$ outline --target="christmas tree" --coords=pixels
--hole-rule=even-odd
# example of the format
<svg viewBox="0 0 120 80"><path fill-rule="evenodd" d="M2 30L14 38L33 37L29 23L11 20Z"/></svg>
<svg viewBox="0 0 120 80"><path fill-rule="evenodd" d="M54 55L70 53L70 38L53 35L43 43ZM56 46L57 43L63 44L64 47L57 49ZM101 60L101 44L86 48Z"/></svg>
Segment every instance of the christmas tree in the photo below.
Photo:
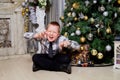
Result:
<svg viewBox="0 0 120 80"><path fill-rule="evenodd" d="M120 33L120 0L66 0L65 2L65 6L64 15L60 17L60 19L63 23L63 25L61 33L62 34L72 40L74 40L78 42L81 46L80 50L81 49L83 49L84 51L84 46L81 45L88 44L89 46L89 60L96 64L107 63L112 63L114 55L114 42L115 36L119 35Z"/></svg>

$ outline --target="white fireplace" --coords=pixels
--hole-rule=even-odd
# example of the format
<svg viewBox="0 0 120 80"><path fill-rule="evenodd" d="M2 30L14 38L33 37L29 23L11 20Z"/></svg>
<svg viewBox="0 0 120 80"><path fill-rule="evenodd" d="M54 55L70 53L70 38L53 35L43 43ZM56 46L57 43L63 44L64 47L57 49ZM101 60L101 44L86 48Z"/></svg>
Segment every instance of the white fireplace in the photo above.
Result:
<svg viewBox="0 0 120 80"><path fill-rule="evenodd" d="M26 52L26 43L24 37L23 39L24 29L24 23L23 16L21 14L21 5L22 1L20 2L21 1L17 2L17 1L13 3L9 2L0 2L0 57L3 56L8 56L12 55L25 54Z"/></svg>

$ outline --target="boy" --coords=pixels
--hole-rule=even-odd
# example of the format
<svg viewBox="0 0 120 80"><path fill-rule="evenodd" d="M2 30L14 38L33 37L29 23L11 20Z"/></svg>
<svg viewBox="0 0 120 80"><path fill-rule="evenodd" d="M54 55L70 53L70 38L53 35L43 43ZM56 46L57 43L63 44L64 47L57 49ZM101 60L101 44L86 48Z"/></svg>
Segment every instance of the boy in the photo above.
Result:
<svg viewBox="0 0 120 80"><path fill-rule="evenodd" d="M65 72L69 74L71 74L71 67L70 63L71 61L71 57L69 53L67 54L62 54L63 47L64 48L70 48L79 49L80 46L79 45L77 42L68 40L69 39L61 35L60 34L60 25L56 22L50 22L47 27L46 30L46 31L39 33L34 34L32 38L39 39L42 43L43 47L44 46L42 50L42 53L40 54L34 54L32 58L33 62L33 70L34 72L40 70L44 70L57 71L61 71ZM23 35L27 38L29 38L25 35Z"/></svg>

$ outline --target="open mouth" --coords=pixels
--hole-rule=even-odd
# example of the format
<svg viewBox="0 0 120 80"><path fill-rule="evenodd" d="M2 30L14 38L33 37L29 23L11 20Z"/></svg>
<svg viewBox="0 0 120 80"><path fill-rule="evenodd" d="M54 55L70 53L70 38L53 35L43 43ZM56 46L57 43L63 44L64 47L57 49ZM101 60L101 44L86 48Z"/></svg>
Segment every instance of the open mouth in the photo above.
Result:
<svg viewBox="0 0 120 80"><path fill-rule="evenodd" d="M49 39L53 39L53 36L49 36Z"/></svg>

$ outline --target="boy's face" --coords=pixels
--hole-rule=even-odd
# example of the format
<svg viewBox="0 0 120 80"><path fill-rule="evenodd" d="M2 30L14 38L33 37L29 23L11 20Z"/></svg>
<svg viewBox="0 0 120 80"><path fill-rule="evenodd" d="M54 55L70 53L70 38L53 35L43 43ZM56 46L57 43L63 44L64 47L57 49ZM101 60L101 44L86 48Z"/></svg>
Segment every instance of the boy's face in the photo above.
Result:
<svg viewBox="0 0 120 80"><path fill-rule="evenodd" d="M59 30L59 26L53 25L50 24L47 29L46 31L47 33L47 38L49 42L52 42L56 40L59 36L60 35Z"/></svg>

